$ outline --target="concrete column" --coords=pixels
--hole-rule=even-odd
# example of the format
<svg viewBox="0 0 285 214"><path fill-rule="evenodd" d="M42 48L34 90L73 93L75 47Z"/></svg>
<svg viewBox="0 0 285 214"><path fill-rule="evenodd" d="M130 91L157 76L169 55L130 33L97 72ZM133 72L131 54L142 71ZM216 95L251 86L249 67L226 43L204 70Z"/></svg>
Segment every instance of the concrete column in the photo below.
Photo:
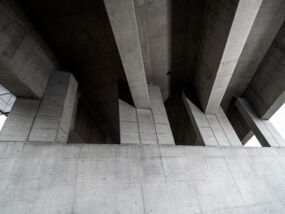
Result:
<svg viewBox="0 0 285 214"><path fill-rule="evenodd" d="M172 132L167 114L164 103L162 95L159 86L149 85L149 89L151 105L152 112L154 121L155 127L157 134L158 143L161 144L168 144L173 145L175 144L174 139Z"/></svg>
<svg viewBox="0 0 285 214"><path fill-rule="evenodd" d="M15 102L2 129L0 133L0 141L27 141L33 122L37 111L39 106L40 101L38 100L34 100L24 99L18 98Z"/></svg>
<svg viewBox="0 0 285 214"><path fill-rule="evenodd" d="M210 114L216 114L220 106L221 102L232 76L253 24L260 7L262 0L242 0L236 1L210 1L206 9L207 11L207 16L205 22L205 29L203 34L201 51L198 66L197 74L195 78L196 89L201 106L205 113Z"/></svg>
<svg viewBox="0 0 285 214"><path fill-rule="evenodd" d="M42 44L35 38L35 34L29 24L20 12L16 8L12 7L12 3L8 1L1 1L0 5L0 74L1 84L4 86L17 97L34 98L41 98L44 92L51 71L55 65L44 49Z"/></svg>
<svg viewBox="0 0 285 214"><path fill-rule="evenodd" d="M120 129L120 143L123 144L140 144L140 139L139 135L138 124L136 108L129 104L121 100L119 100Z"/></svg>
<svg viewBox="0 0 285 214"><path fill-rule="evenodd" d="M71 123L72 118L73 110L75 104L77 88L77 82L74 78L72 74L65 72L57 71L53 71L50 78L44 95L40 105L28 139L30 141L38 141L51 142L66 143L67 141Z"/></svg>
<svg viewBox="0 0 285 214"><path fill-rule="evenodd" d="M120 55L127 79L134 102L137 108L150 108L150 102L143 59L137 24L135 12L134 4L133 0L104 0L105 5L109 18L115 38L118 49Z"/></svg>
<svg viewBox="0 0 285 214"><path fill-rule="evenodd" d="M120 112L120 128L121 144L166 144L175 145L174 140L165 108L160 90L158 86L153 86L149 86L151 109L144 109L136 108L121 100L119 100Z"/></svg>
<svg viewBox="0 0 285 214"><path fill-rule="evenodd" d="M205 114L197 107L183 94L183 99L189 116L194 129L196 133L198 142L202 142L205 146L240 146L242 145L239 139L227 118L221 107L219 108L217 113L214 115Z"/></svg>
<svg viewBox="0 0 285 214"><path fill-rule="evenodd" d="M235 103L235 105L243 117L246 122L252 130L255 135L263 147L264 146L269 146L274 147L285 146L285 142L284 140L276 130L273 126L269 120L263 120L259 118L246 100L241 98L238 98Z"/></svg>

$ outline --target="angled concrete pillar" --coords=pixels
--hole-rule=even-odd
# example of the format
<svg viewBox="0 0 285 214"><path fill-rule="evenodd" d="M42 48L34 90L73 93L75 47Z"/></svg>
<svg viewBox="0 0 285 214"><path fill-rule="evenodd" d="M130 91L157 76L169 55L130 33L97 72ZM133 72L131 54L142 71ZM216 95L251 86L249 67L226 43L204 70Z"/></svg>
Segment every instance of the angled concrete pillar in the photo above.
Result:
<svg viewBox="0 0 285 214"><path fill-rule="evenodd" d="M285 146L285 142L278 132L274 127L269 120L265 120L258 118L254 111L246 100L241 98L239 98L235 101L235 105L243 117L246 122L249 126L261 144L263 146L267 146L276 147Z"/></svg>
<svg viewBox="0 0 285 214"><path fill-rule="evenodd" d="M8 116L0 133L0 141L22 141L24 142L28 140L28 138L34 119L40 103L40 100L34 100L24 99L18 98L15 102Z"/></svg>
<svg viewBox="0 0 285 214"><path fill-rule="evenodd" d="M120 55L127 79L134 102L137 108L150 108L150 102L143 59L136 18L134 4L133 0L104 0L105 5L109 18L118 49Z"/></svg>
<svg viewBox="0 0 285 214"><path fill-rule="evenodd" d="M186 108L197 137L198 144L203 144L207 146L242 146L242 145L239 139L222 109L223 108L219 107L218 112L214 115L205 114L197 107L183 94L183 100L185 104Z"/></svg>
<svg viewBox="0 0 285 214"><path fill-rule="evenodd" d="M18 97L33 98L41 98L44 92L51 71L55 65L44 49L42 44L37 40L34 32L29 24L19 11L10 4L9 1L1 1L0 5L0 74L1 84L5 86L8 90Z"/></svg>
<svg viewBox="0 0 285 214"><path fill-rule="evenodd" d="M260 7L262 0L254 0L250 1L246 0L242 0L238 1L210 1L206 8L207 12L207 16L205 22L205 27L204 36L202 39L202 45L198 67L197 74L195 78L196 89L200 103L205 113L210 114L216 114L219 108L240 56L253 24Z"/></svg>
<svg viewBox="0 0 285 214"><path fill-rule="evenodd" d="M36 115L29 137L28 141L38 141L49 142L66 143L67 141L71 123L74 105L75 105L77 88L77 82L74 78L72 74L65 72L57 71L53 71L51 75L44 95L40 104L39 109Z"/></svg>

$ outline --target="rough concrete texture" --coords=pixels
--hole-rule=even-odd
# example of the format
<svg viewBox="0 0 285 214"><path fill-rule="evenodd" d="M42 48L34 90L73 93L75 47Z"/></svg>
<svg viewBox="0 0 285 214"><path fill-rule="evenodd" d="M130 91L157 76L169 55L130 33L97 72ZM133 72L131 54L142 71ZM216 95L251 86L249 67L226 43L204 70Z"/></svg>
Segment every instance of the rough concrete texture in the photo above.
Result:
<svg viewBox="0 0 285 214"><path fill-rule="evenodd" d="M264 119L268 119L284 104L285 100L285 83L284 85L285 77L285 23L283 25L261 63L256 73L246 91L244 96L248 101L254 109L256 113L260 118Z"/></svg>
<svg viewBox="0 0 285 214"><path fill-rule="evenodd" d="M205 114L197 107L183 94L183 100L193 127L198 137L196 144L200 145L200 144L208 146L242 146L240 141L234 130L226 116L221 107L219 107L218 111L215 115L209 114Z"/></svg>
<svg viewBox="0 0 285 214"><path fill-rule="evenodd" d="M148 83L153 83L159 86L162 92L162 95L165 100L169 96L170 92L169 88L170 84L170 79L168 75L171 65L171 50L170 48L171 44L171 40L170 36L172 32L171 31L171 0L155 1L148 1L135 0L134 2L136 11L136 15L139 31L140 40L142 48L143 57L145 66Z"/></svg>
<svg viewBox="0 0 285 214"><path fill-rule="evenodd" d="M128 82L132 97L137 108L150 108L150 102L147 84L145 71L141 47L138 30L135 12L134 4L133 0L104 0L105 6L109 16L109 18L112 28L116 42Z"/></svg>
<svg viewBox="0 0 285 214"><path fill-rule="evenodd" d="M73 111L75 103L77 90L77 82L74 78L72 74L66 72L58 71L53 71L50 77L45 93L41 102L34 122L29 136L29 141L42 141L53 142L66 143L67 141L71 123Z"/></svg>
<svg viewBox="0 0 285 214"><path fill-rule="evenodd" d="M206 22L204 25L205 29L203 40L202 38L201 60L199 64L195 79L196 89L202 107L206 114L215 114L219 109L221 102L232 76L248 36L260 7L262 1L260 0L249 1L245 0L239 1L225 1L219 2L218 7L214 1L208 6Z"/></svg>
<svg viewBox="0 0 285 214"><path fill-rule="evenodd" d="M0 67L0 74L1 84L5 86L12 93L17 96L29 98L41 98L44 92L51 70L54 68L55 64L43 49L32 33L28 23L25 23L25 17L18 17L22 14L15 13L15 9L10 6L9 1L1 1L0 4Z"/></svg>
<svg viewBox="0 0 285 214"><path fill-rule="evenodd" d="M253 148L231 147L196 147L161 145L77 145L22 143L0 143L0 187L1 191L0 204L0 212L12 214L67 213L86 214L90 213L103 214L121 213L128 214L159 214L189 214L193 213L198 214L266 214L271 213L280 214L285 212L285 202L284 198L285 188L284 172L285 168L285 150L281 148Z"/></svg>
<svg viewBox="0 0 285 214"><path fill-rule="evenodd" d="M24 99L18 98L15 102L4 124L0 132L0 141L27 141L30 133L31 128L33 124L40 102L39 100L34 100Z"/></svg>
<svg viewBox="0 0 285 214"><path fill-rule="evenodd" d="M264 120L259 118L246 100L241 98L238 98L235 102L235 104L240 113L255 135L261 144L263 146L267 146L276 147L285 146L285 142L284 140L269 120Z"/></svg>
<svg viewBox="0 0 285 214"><path fill-rule="evenodd" d="M247 40L237 64L228 88L222 102L222 105L224 109L228 108L230 102L234 96L242 96L248 86L259 66L261 61L262 61L285 19L285 0L263 0L261 6Z"/></svg>
<svg viewBox="0 0 285 214"><path fill-rule="evenodd" d="M151 109L146 109L136 108L125 102L119 99L120 119L120 126L121 140L121 144L170 144L175 145L174 141L164 104L160 90L158 86L148 85L151 105Z"/></svg>

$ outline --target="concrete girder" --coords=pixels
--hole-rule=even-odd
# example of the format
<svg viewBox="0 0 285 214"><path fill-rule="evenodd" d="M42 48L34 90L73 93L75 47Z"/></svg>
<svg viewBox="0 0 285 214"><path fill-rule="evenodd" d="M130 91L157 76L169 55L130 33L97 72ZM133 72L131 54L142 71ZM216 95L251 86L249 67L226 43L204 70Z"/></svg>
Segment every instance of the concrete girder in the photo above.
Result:
<svg viewBox="0 0 285 214"><path fill-rule="evenodd" d="M121 59L129 86L134 102L135 106L138 108L150 108L150 101L146 78L145 70L144 65L141 47L137 23L135 11L134 4L133 0L104 0L105 5L111 25L115 39Z"/></svg>
<svg viewBox="0 0 285 214"><path fill-rule="evenodd" d="M264 120L259 118L246 100L242 98L239 98L235 101L235 105L243 117L246 122L249 126L261 144L263 146L267 146L276 147L285 146L285 142L278 132L274 127L269 120Z"/></svg>
<svg viewBox="0 0 285 214"><path fill-rule="evenodd" d="M262 0L246 1L248 0L241 0L237 2L220 2L218 6L211 8L211 3L207 16L205 25L206 27L202 41L202 50L195 78L196 85L196 89L200 103L205 113L210 114L215 114L218 110L239 59L262 2ZM213 12L212 9L218 9L217 13Z"/></svg>

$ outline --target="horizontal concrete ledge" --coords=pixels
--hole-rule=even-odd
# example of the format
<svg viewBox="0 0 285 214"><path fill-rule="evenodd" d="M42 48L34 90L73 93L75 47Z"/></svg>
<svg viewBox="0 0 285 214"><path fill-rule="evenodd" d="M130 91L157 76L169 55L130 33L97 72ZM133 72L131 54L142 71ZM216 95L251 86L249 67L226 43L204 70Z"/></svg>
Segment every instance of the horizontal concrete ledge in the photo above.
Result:
<svg viewBox="0 0 285 214"><path fill-rule="evenodd" d="M27 159L40 158L77 158L108 158L117 156L123 158L129 157L130 158L138 158L142 155L149 157L155 156L168 157L176 156L181 157L196 155L214 156L235 157L285 157L285 147L238 147L218 146L220 147L212 146L189 146L173 145L161 144L163 145L155 144L151 145L141 144L78 144L62 144L46 142L30 142L26 141L18 142L8 141L10 142L0 142L0 160L4 158L23 158ZM133 153L136 151L140 153Z"/></svg>

